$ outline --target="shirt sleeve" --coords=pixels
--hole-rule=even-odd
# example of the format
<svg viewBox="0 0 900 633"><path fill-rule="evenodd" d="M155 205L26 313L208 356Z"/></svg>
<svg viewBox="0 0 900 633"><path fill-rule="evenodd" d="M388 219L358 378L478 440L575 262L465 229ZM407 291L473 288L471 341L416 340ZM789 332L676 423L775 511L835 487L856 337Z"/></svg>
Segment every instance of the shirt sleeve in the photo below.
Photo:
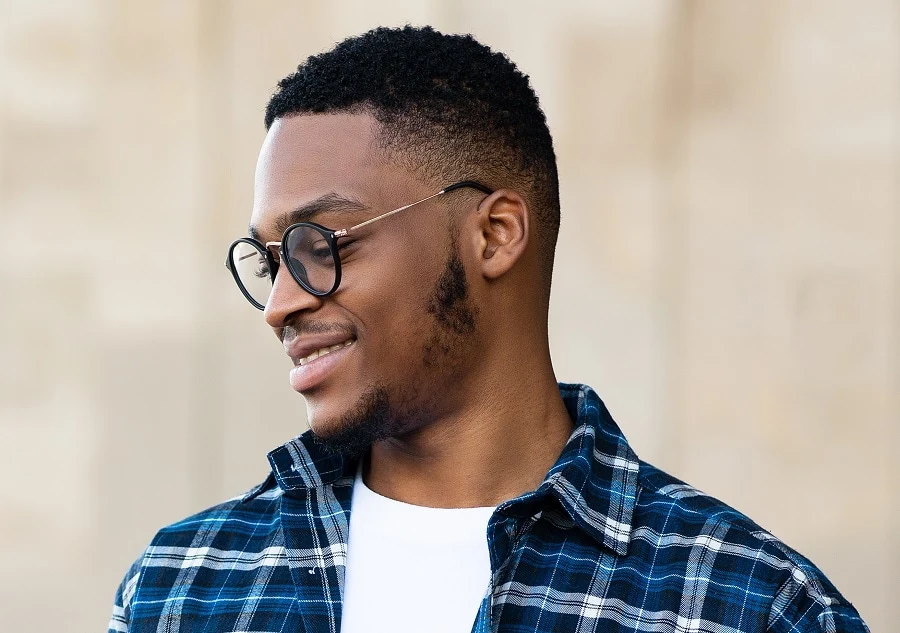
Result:
<svg viewBox="0 0 900 633"><path fill-rule="evenodd" d="M131 603L140 573L142 558L136 561L129 569L119 586L116 592L112 613L108 627L108 633L128 633L131 613Z"/></svg>
<svg viewBox="0 0 900 633"><path fill-rule="evenodd" d="M767 631L773 633L870 633L869 629L855 608L840 595L827 579L810 576L799 566L792 569L787 580L780 587L771 607Z"/></svg>

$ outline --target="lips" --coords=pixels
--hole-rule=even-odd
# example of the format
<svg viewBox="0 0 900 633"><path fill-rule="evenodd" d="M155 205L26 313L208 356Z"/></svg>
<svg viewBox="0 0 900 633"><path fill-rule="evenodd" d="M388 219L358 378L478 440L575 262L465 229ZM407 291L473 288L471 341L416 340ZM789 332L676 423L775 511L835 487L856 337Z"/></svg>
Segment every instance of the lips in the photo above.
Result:
<svg viewBox="0 0 900 633"><path fill-rule="evenodd" d="M304 392L312 389L324 382L347 355L352 352L356 338L346 332L333 332L335 333L301 336L284 340L285 350L294 363L294 367L290 373L290 380L292 388L299 392Z"/></svg>

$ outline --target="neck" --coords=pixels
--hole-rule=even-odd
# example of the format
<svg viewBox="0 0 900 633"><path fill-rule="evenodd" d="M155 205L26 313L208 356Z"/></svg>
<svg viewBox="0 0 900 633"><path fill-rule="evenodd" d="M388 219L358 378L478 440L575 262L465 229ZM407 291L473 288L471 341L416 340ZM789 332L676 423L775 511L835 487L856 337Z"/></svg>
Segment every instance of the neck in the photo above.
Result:
<svg viewBox="0 0 900 633"><path fill-rule="evenodd" d="M557 459L572 431L572 424L560 395L547 351L545 347L540 356L531 355L529 363L502 357L483 376L470 382L478 387L476 393L469 393L461 407L412 432L374 444L362 476L368 487L381 495L415 505L444 508L483 507L493 506L536 488ZM524 349L513 347L519 357Z"/></svg>

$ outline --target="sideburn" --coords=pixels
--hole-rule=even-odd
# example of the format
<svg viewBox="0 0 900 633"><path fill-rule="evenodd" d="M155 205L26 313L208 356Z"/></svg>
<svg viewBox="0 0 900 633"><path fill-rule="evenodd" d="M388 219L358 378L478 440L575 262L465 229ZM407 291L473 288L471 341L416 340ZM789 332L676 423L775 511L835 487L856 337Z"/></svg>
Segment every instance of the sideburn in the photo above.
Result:
<svg viewBox="0 0 900 633"><path fill-rule="evenodd" d="M459 254L457 241L454 235L451 240L450 253L444 270L438 280L428 299L427 312L433 316L441 327L454 334L460 335L469 334L475 330L477 308L469 304L468 285L463 266Z"/></svg>
<svg viewBox="0 0 900 633"><path fill-rule="evenodd" d="M472 305L469 295L469 290L464 268L460 258L456 236L451 232L450 252L445 267L428 298L425 311L434 317L437 326L425 346L423 363L426 368L444 367L446 369L454 364L454 359L463 348L465 336L474 332L476 328L477 307Z"/></svg>

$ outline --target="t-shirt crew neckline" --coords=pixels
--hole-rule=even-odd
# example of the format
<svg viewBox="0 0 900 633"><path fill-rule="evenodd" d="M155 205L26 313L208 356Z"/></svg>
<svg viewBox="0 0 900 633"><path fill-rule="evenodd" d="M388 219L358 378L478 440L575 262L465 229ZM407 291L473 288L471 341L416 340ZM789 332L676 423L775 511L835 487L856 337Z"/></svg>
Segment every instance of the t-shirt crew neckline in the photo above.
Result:
<svg viewBox="0 0 900 633"><path fill-rule="evenodd" d="M366 515L367 529L371 532L378 533L418 543L484 543L486 548L486 527L496 507L455 508L435 508L411 504L389 498L374 492L365 483L360 469L357 473L354 483L351 511L351 522L354 514Z"/></svg>

